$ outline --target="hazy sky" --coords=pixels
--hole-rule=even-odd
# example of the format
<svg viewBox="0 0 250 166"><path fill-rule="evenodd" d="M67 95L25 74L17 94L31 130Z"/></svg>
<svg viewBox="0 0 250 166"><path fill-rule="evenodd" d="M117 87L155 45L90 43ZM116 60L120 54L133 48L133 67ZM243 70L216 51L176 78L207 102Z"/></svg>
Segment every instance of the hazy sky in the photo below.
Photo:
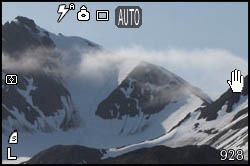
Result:
<svg viewBox="0 0 250 166"><path fill-rule="evenodd" d="M57 23L58 16L57 11L59 2L53 3L45 2L47 3L22 3L10 2L8 3L3 3L3 24L7 21L12 20L18 15L25 16L35 20L37 24L52 32L58 33L60 32L66 35L74 35L83 37L98 43L109 49L115 49L123 46L130 46L135 44L154 49L162 49L175 47L180 48L221 48L230 50L233 53L246 59L248 56L248 3L119 3L115 2L109 3L75 3L77 10L70 11L60 23ZM143 20L142 26L138 29L120 29L115 26L114 17L114 10L119 5L123 6L128 5L137 5L141 7L143 11L142 21ZM91 14L90 22L77 22L77 13L81 5L86 5ZM110 10L110 22L97 22L95 19L95 10ZM68 5L70 3L63 3Z"/></svg>
<svg viewBox="0 0 250 166"><path fill-rule="evenodd" d="M105 3L93 3L89 2L75 3L76 9L68 12L61 22L57 23L59 15L57 12L59 2L23 3L9 2L2 5L3 9L2 23L12 20L19 15L28 17L32 19L40 26L55 34L60 33L67 35L80 36L95 42L110 50L119 50L122 48L127 48L139 46L145 54L153 60L152 55L156 52L164 56L167 52L172 58L166 60L171 61L173 60L173 64L166 63L167 66L160 64L181 76L191 82L195 85L200 87L212 96L216 97L228 88L226 78L230 79L230 72L236 68L243 71L247 75L248 61L248 3L227 3L223 2L219 3L153 3L146 2L142 3L123 3L119 2ZM142 26L137 29L120 29L115 26L114 17L114 11L117 6L136 6L142 7ZM90 21L86 22L81 22L77 21L77 13L82 5L85 5L90 13ZM97 22L95 18L96 10L110 10L110 22ZM139 53L137 49L133 53ZM210 83L203 86L212 79ZM64 2L63 4L70 4Z"/></svg>

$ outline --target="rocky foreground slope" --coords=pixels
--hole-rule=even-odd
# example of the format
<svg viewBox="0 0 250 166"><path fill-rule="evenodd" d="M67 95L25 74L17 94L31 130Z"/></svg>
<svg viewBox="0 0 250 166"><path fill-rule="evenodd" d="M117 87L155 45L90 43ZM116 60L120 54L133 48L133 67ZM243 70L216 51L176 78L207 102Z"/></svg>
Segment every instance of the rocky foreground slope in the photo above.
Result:
<svg viewBox="0 0 250 166"><path fill-rule="evenodd" d="M236 161L221 160L220 151L205 145L199 146L192 145L176 148L171 148L164 146L157 146L150 148L144 148L134 151L126 153L120 156L115 157L102 160L103 155L106 153L105 150L100 150L84 147L83 146L69 145L70 146L57 145L41 152L36 155L31 159L23 163L26 164L167 164L200 164L204 163L211 164L247 164L248 162L243 160L241 161Z"/></svg>

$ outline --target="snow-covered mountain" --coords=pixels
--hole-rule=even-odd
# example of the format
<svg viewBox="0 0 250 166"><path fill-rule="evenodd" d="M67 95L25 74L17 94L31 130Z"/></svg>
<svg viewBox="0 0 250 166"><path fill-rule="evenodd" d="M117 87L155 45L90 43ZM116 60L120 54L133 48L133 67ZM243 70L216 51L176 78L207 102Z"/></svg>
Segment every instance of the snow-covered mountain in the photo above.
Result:
<svg viewBox="0 0 250 166"><path fill-rule="evenodd" d="M193 111L198 108L202 104L212 103L209 97L200 90L194 87L176 75L163 68L146 62L142 62L135 67L128 75L98 106L95 112L96 118L92 120L89 124L100 130L95 130L99 133L103 130L106 132L102 136L108 139L118 146L122 146L158 137L164 134L174 126L178 122L185 117L188 113ZM116 140L111 139L110 135L120 137L124 137ZM125 137L128 140L124 140Z"/></svg>
<svg viewBox="0 0 250 166"><path fill-rule="evenodd" d="M52 151L46 151L45 156L52 153L59 152L63 149L69 152L79 150L88 153L90 150L92 155L82 160L90 161L94 158L106 159L111 157L115 157L144 148L151 148L158 145L164 145L174 148L189 145L209 145L219 149L224 148L243 149L245 158L248 158L248 75L245 79L243 92L235 94L230 89L214 102L198 88L193 86L175 74L162 67L146 62L139 63L123 80L119 80L119 64L110 67L106 70L98 71L102 79L93 79L81 74L80 67L83 57L98 52L107 51L99 45L83 38L66 36L52 33L36 25L34 21L25 17L18 16L14 21L5 23L2 27L2 58L13 66L5 65L2 70L2 122L3 136L6 141L10 132L17 128L22 139L15 147L20 154L32 157L40 151L57 144L81 145L85 147L73 146L68 149L60 146L52 147ZM5 74L18 74L18 85L5 85ZM17 67L15 61L21 62ZM5 148L8 142L3 142ZM90 76L93 71L88 71ZM26 152L21 151L26 147ZM2 156L6 157L5 151ZM80 153L77 160L81 157Z"/></svg>
<svg viewBox="0 0 250 166"><path fill-rule="evenodd" d="M197 120L195 124L196 128L196 131L203 133L207 133L209 136L198 144L208 144L214 146L212 147L227 149L241 149L244 151L246 160L248 157L248 74L244 79L244 87L242 93L232 93L232 89L229 89L217 100L211 105L206 108L202 108L197 111L201 113Z"/></svg>
<svg viewBox="0 0 250 166"><path fill-rule="evenodd" d="M215 101L205 106L203 105L194 111L189 113L165 134L158 138L144 141L138 144L132 144L124 147L116 148L112 148L108 150L105 158L111 157L115 157L128 152L147 147L152 147L158 145L163 145L171 147L179 147L189 145L209 145L218 149L232 149L236 150L238 149L242 149L244 153L244 158L248 160L248 75L244 79L244 87L242 93L233 93L230 88Z"/></svg>
<svg viewBox="0 0 250 166"><path fill-rule="evenodd" d="M132 144L127 146L104 149L92 149L91 152L98 152L98 155L93 155L89 158L85 156L79 156L71 160L70 154L77 149L82 148L81 154L85 154L90 148L82 147L73 148L72 146L55 146L45 150L37 154L26 163L38 163L42 161L46 163L58 163L53 158L45 161L44 159L53 151L63 152L57 158L63 158L70 163L140 163L219 163L228 163L237 162L237 161L220 160L220 149L242 149L244 153L244 159L248 161L248 75L244 79L244 87L242 93L233 93L230 88L215 101L211 103L207 103L189 113L165 134L156 139L146 140L137 144ZM203 145L209 145L219 150L217 150ZM239 161L239 163L248 163L244 161ZM60 150L60 148L65 148L64 150ZM96 160L93 162L93 156ZM197 146L189 146L191 145L199 145ZM166 146L172 147L173 148L164 147ZM173 157L169 157L172 153ZM142 65L147 65L143 63Z"/></svg>
<svg viewBox="0 0 250 166"><path fill-rule="evenodd" d="M72 100L71 95L66 87L62 76L53 74L53 70L57 70L57 66L56 62L62 57L56 46L55 41L62 42L59 49L66 46L62 44L72 40L72 37L58 36L41 29L34 21L24 17L18 16L14 21L5 23L2 27L2 58L6 58L3 64L4 67L2 71L2 107L3 133L7 134L15 129L25 132L31 132L38 131L49 132L61 129L65 130L79 125L80 121L79 116L79 112L75 107ZM5 74L18 74L18 84L14 86L5 84ZM83 39L82 41L78 40L79 45L84 46L88 49L93 48L99 49L98 45L95 44ZM31 66L32 71L24 67L28 65ZM23 64L24 68L21 68ZM51 39L53 37L54 41Z"/></svg>

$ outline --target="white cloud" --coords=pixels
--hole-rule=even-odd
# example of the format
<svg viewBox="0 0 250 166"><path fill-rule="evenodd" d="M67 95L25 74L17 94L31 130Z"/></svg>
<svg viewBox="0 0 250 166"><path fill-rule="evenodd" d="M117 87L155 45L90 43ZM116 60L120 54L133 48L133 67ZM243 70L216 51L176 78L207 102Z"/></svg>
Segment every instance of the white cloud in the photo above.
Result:
<svg viewBox="0 0 250 166"><path fill-rule="evenodd" d="M147 50L147 49L140 47L134 47L132 48L123 48L117 51L113 54L109 53L105 53L91 54L83 56L81 63L81 69L87 73L92 72L92 74L97 73L101 71L105 71L106 69L118 67L120 72L120 79L122 80L126 75L130 71L131 71L136 64L141 61L146 61L163 67L180 76L192 84L200 88L211 97L215 99L218 97L229 88L227 81L231 76L231 71L235 69L240 69L242 73L245 77L248 73L248 62L235 55L228 51L223 49L195 49L191 50L179 49L170 49L162 51Z"/></svg>
<svg viewBox="0 0 250 166"><path fill-rule="evenodd" d="M33 72L37 70L39 70L48 62L48 58L49 58L51 63L58 63L55 61L59 60L55 58L50 58L53 54L56 55L56 52L40 47L39 48L33 49L28 49L22 52L16 53L12 55L11 56L4 52L2 52L2 69L7 70L19 71L24 72Z"/></svg>
<svg viewBox="0 0 250 166"><path fill-rule="evenodd" d="M123 48L112 53L108 52L101 52L84 54L79 58L73 59L72 55L68 55L67 53L63 53L65 62L54 60L53 63L57 63L59 69L54 73L58 74L58 72L66 76L73 75L83 78L91 78L97 82L101 82L108 75L117 70L119 71L119 82L141 61L146 61L161 66L178 75L192 84L200 88L211 97L215 99L218 97L229 88L227 81L231 76L231 71L235 69L239 69L245 77L248 73L248 62L226 50L220 49L195 49L191 50L179 49L171 49L160 51L149 50L142 47L135 46L131 48ZM3 69L15 69L32 71L42 67L46 60L47 55L51 55L45 50L39 49L34 51L26 51L22 59L16 61L3 54L2 55L2 59Z"/></svg>

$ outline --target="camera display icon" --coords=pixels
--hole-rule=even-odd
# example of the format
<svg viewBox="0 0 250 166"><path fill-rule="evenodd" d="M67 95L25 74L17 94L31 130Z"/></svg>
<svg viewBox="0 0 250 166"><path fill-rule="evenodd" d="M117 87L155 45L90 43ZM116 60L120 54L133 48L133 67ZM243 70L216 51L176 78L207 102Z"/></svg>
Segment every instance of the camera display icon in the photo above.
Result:
<svg viewBox="0 0 250 166"><path fill-rule="evenodd" d="M15 74L7 74L5 77L5 83L8 85L16 85L18 82L18 76Z"/></svg>

